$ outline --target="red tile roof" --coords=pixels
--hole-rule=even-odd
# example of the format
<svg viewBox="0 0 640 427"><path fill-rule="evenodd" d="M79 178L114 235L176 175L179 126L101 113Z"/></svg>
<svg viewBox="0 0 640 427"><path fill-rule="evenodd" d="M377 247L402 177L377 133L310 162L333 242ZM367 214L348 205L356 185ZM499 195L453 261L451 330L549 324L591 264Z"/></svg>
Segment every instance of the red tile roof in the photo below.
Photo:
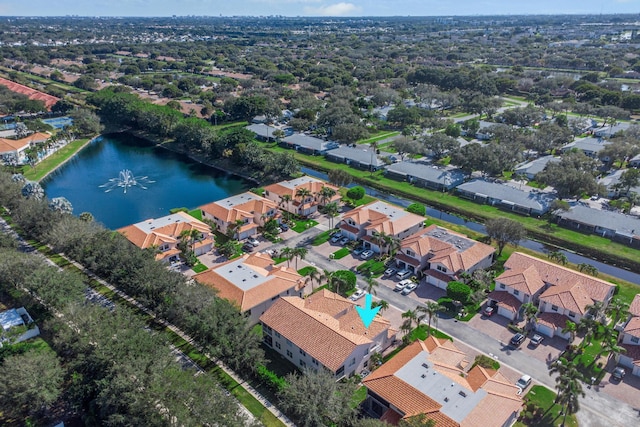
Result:
<svg viewBox="0 0 640 427"><path fill-rule="evenodd" d="M43 101L46 108L50 110L53 105L57 103L60 99L51 95L32 89L28 87L0 77L0 84L6 87L11 91L25 95L30 99Z"/></svg>

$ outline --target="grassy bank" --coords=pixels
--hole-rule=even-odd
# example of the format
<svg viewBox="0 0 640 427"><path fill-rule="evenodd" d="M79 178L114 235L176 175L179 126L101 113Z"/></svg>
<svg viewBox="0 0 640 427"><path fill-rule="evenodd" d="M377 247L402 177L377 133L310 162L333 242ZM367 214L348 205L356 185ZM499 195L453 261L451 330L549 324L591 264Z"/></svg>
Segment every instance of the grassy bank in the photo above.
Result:
<svg viewBox="0 0 640 427"><path fill-rule="evenodd" d="M26 166L23 172L23 174L28 180L37 181L41 180L71 158L87 144L90 140L85 138L86 139L79 139L69 143L34 166Z"/></svg>

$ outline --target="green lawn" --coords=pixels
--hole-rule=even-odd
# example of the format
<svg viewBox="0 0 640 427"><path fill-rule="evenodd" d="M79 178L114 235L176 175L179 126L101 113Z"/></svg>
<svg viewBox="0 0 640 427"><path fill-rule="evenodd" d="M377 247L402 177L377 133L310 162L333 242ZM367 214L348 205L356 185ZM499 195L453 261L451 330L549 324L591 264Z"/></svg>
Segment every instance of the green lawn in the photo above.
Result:
<svg viewBox="0 0 640 427"><path fill-rule="evenodd" d="M393 137L400 134L400 132L398 131L379 131L374 135L366 139L363 139L356 142L359 144L368 144L389 138Z"/></svg>
<svg viewBox="0 0 640 427"><path fill-rule="evenodd" d="M532 405L525 404L525 408L522 413L522 419L516 422L515 426L520 427L526 426L547 427L553 427L562 425L563 418L560 414L562 409L560 405L554 405L555 393L543 386L535 385L530 390L524 398L525 402L530 402ZM566 418L565 426L570 427L577 427L578 425L575 415L571 415ZM534 405L539 407L536 418L526 416L533 412L529 410L529 407Z"/></svg>
<svg viewBox="0 0 640 427"><path fill-rule="evenodd" d="M274 259L273 257L274 263L275 265L279 264L285 261L287 261L287 258L285 257L275 257Z"/></svg>
<svg viewBox="0 0 640 427"><path fill-rule="evenodd" d="M190 211L188 211L188 213L189 215L201 221L202 221L202 211L199 209L194 209Z"/></svg>
<svg viewBox="0 0 640 427"><path fill-rule="evenodd" d="M203 264L199 262L193 266L192 269L195 273L199 273L207 270L208 268Z"/></svg>
<svg viewBox="0 0 640 427"><path fill-rule="evenodd" d="M427 333L428 327L426 324L422 324L410 332L410 341L412 342L416 340L423 340L427 338ZM432 325L431 330L431 335L437 338L441 338L453 341L452 337L436 329ZM433 319L432 322L433 325Z"/></svg>
<svg viewBox="0 0 640 427"><path fill-rule="evenodd" d="M350 406L353 408L357 407L366 399L367 395L367 389L364 385L355 392L352 398Z"/></svg>
<svg viewBox="0 0 640 427"><path fill-rule="evenodd" d="M297 233L301 233L317 225L318 223L317 221L313 220L298 220L294 221L295 225L291 223L291 229L297 232Z"/></svg>
<svg viewBox="0 0 640 427"><path fill-rule="evenodd" d="M54 170L64 162L77 153L88 141L88 139L79 139L71 142L34 166L35 167L26 166L23 173L26 179L34 181L39 181L50 172Z"/></svg>
<svg viewBox="0 0 640 427"><path fill-rule="evenodd" d="M386 268L384 263L373 258L368 260L361 264L356 268L358 272L363 272L368 271L375 277L376 277L382 274Z"/></svg>
<svg viewBox="0 0 640 427"><path fill-rule="evenodd" d="M331 254L332 255L332 259L337 259L335 260L341 259L345 257L350 254L350 249L346 247L344 247L340 249Z"/></svg>
<svg viewBox="0 0 640 427"><path fill-rule="evenodd" d="M298 274L300 274L302 276L306 276L310 274L313 271L317 270L315 267L311 266L306 266L299 270L298 269Z"/></svg>
<svg viewBox="0 0 640 427"><path fill-rule="evenodd" d="M331 230L327 230L317 235L312 243L312 246L318 246L328 241L331 235Z"/></svg>

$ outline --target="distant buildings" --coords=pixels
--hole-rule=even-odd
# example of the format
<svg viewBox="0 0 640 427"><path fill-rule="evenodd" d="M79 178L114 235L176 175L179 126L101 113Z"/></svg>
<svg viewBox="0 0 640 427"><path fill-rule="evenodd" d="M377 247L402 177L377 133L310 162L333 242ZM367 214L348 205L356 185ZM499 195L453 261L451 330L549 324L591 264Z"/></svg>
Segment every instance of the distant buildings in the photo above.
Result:
<svg viewBox="0 0 640 427"><path fill-rule="evenodd" d="M487 204L518 213L528 215L542 215L549 210L552 202L557 199L557 194L548 192L542 192L536 189L527 189L531 191L522 190L505 184L488 181L480 179L476 179L460 185L455 189L459 196L468 199L481 203Z"/></svg>
<svg viewBox="0 0 640 427"><path fill-rule="evenodd" d="M640 248L640 219L632 216L616 212L595 209L580 205L576 205L567 211L562 211L557 213L557 217L558 223L562 226L586 233L590 233L599 235L633 247Z"/></svg>
<svg viewBox="0 0 640 427"><path fill-rule="evenodd" d="M410 162L405 161L389 165L386 169L386 174L389 178L401 180L408 182L416 186L440 191L444 190L448 191L463 183L466 176L463 172L455 170L445 170L432 165L418 162Z"/></svg>

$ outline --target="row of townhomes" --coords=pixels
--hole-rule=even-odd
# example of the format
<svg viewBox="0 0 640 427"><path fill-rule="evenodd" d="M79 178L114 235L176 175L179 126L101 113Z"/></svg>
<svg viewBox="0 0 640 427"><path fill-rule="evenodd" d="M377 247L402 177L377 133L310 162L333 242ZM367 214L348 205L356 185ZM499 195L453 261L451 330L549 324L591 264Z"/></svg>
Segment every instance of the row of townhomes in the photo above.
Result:
<svg viewBox="0 0 640 427"><path fill-rule="evenodd" d="M20 139L4 138L0 138L0 160L8 162L14 162L17 164L26 164L28 160L27 157L27 150L37 144L45 142L52 136L50 134L42 132L36 132Z"/></svg>
<svg viewBox="0 0 640 427"><path fill-rule="evenodd" d="M498 314L513 320L519 318L521 306L525 303L533 303L539 310L536 327L539 332L550 337L560 336L566 339L570 336L562 333L568 320L578 323L588 310L588 306L600 301L606 307L614 294L615 286L603 280L523 253L514 252L505 263L505 271L495 279L495 290L489 294L489 304L496 305Z"/></svg>

